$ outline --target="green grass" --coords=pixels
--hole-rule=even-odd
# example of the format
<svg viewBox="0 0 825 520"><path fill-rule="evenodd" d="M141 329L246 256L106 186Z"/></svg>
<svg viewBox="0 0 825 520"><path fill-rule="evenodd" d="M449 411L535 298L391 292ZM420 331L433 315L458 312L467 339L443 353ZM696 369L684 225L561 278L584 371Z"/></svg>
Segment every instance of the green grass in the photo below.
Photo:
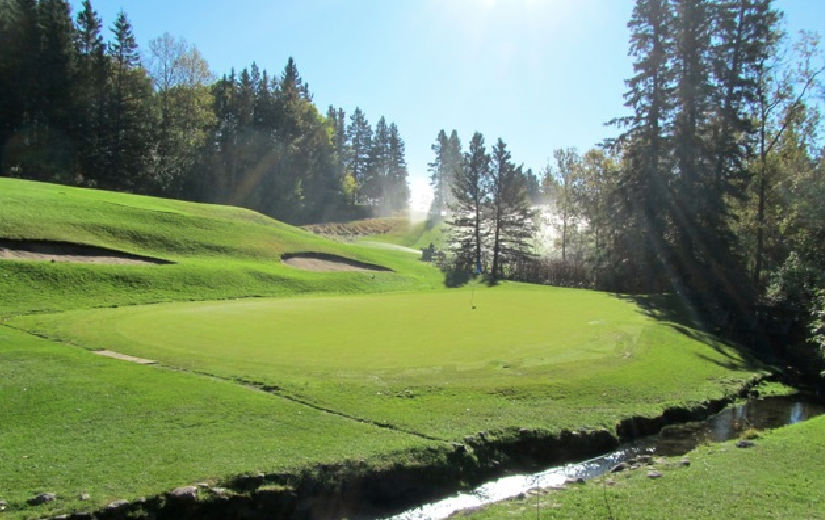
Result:
<svg viewBox="0 0 825 520"><path fill-rule="evenodd" d="M427 247L432 243L436 249L443 249L445 246L445 236L446 228L443 223L431 227L426 221L412 222L406 221L387 232L380 234L370 235L362 239L362 241L379 241L420 250Z"/></svg>
<svg viewBox="0 0 825 520"><path fill-rule="evenodd" d="M418 220L412 220L406 215L401 216L373 218L346 222L336 222L303 226L307 229L321 235L345 241L355 241L359 243L373 245L377 243L391 244L417 250L428 247L431 242L437 249L443 249L445 245L445 237L446 226L443 222L431 227L426 221Z"/></svg>
<svg viewBox="0 0 825 520"><path fill-rule="evenodd" d="M261 299L227 302L178 303L33 315L8 321L11 325L89 348L104 348L159 361L168 366L210 374L226 379L246 379L280 387L283 393L330 409L447 440L455 440L475 431L512 428L613 427L619 419L636 414L658 415L665 406L692 404L734 391L755 372L733 350L713 341L701 342L643 314L633 303L599 292L513 284L498 287L384 295Z"/></svg>
<svg viewBox="0 0 825 520"><path fill-rule="evenodd" d="M442 289L442 274L407 251L331 241L247 210L0 178L0 237L72 241L173 260L173 265L136 266L0 260L0 499L11 503L3 518L28 518L100 506L113 499L151 495L202 479L221 480L244 471L293 471L354 458L385 463L404 462L414 450L481 431L614 427L617 421L634 414L657 415L667 406L688 405L730 394L759 370L726 345L648 315L629 299L599 292L508 284L493 288ZM301 251L328 252L390 267L393 272L305 272L280 263L280 254ZM440 231L411 227L384 234L384 242L416 248L428 245ZM97 356L88 351L103 348L161 361L161 366L140 366ZM24 501L39 492L57 492L57 504L29 508ZM278 386L280 395L257 392L239 381ZM381 423L437 439L432 441L368 423ZM91 493L91 502L78 503L80 492ZM64 342L36 338L12 327Z"/></svg>
<svg viewBox="0 0 825 520"><path fill-rule="evenodd" d="M735 448L735 441L717 445L701 447L687 455L691 466L680 466L681 457L664 459L663 463L653 466L664 475L655 481L646 477L649 467L608 476L562 491L553 491L540 497L541 519L612 518L616 520L677 518L682 519L821 519L825 510L825 415L805 422L762 433L753 448ZM536 497L532 496L491 507L462 517L471 520L522 518L536 518ZM602 485L607 478L617 483L612 486Z"/></svg>
<svg viewBox="0 0 825 520"><path fill-rule="evenodd" d="M0 327L0 418L0 498L10 503L2 518L39 518L50 512L95 509L116 499L149 496L201 480L216 480L251 471L288 471L320 463L373 458L423 445L418 438L327 414L268 394L223 381L114 360ZM59 500L50 506L28 507L25 500L41 492L55 492ZM92 500L80 503L77 498L82 491L91 494Z"/></svg>
<svg viewBox="0 0 825 520"><path fill-rule="evenodd" d="M173 260L173 265L128 266L122 265L56 264L40 261L0 261L0 316L83 307L173 301L299 294L309 292L354 293L427 289L440 286L442 277L437 270L406 253L333 242L244 209L69 187L51 184L0 178L0 237L71 241ZM354 272L321 273L304 271L280 263L280 254L300 251L327 252L389 267L394 271L376 273Z"/></svg>

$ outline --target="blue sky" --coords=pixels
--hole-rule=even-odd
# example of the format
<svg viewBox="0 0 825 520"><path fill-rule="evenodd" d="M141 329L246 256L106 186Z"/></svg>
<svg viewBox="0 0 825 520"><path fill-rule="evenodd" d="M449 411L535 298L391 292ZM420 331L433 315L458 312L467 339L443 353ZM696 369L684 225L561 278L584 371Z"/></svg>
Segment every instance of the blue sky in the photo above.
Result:
<svg viewBox="0 0 825 520"><path fill-rule="evenodd" d="M430 149L439 129L457 129L464 144L475 131L481 131L489 144L500 136L508 145L516 162L539 171L558 147L575 147L583 151L616 132L603 123L623 113L624 80L633 72L627 53L627 24L634 2L630 0L329 0L274 1L270 0L91 0L107 28L111 26L119 9L124 9L132 23L141 50L148 49L148 41L166 32L195 44L218 76L255 62L272 73L280 73L289 55L293 56L321 111L331 104L343 107L348 115L359 105L373 125L381 115L397 124L406 144L413 193L421 193L432 154ZM820 0L778 0L775 6L786 13L785 28L793 34L800 29L825 31L825 4ZM82 0L70 0L76 13Z"/></svg>

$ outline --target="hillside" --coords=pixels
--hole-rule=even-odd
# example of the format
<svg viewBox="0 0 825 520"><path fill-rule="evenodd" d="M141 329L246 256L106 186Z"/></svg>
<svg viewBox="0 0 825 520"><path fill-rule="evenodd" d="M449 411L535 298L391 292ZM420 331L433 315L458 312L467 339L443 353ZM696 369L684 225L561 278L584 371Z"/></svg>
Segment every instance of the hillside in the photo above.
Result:
<svg viewBox="0 0 825 520"><path fill-rule="evenodd" d="M0 261L0 316L27 312L178 300L228 298L322 292L327 293L360 293L434 288L440 286L440 273L410 254L331 241L248 210L227 206L203 204L4 178L0 178L0 238L63 242L101 247L126 253L163 259L172 263L165 265L89 264L16 260ZM308 251L336 255L389 268L391 272L311 272L284 265L281 261L282 254Z"/></svg>

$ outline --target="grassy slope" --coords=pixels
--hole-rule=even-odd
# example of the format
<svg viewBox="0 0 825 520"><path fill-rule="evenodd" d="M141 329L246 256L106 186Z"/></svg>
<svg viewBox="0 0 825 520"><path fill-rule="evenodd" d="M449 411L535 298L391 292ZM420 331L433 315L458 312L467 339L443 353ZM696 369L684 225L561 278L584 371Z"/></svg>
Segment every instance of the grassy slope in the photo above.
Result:
<svg viewBox="0 0 825 520"><path fill-rule="evenodd" d="M428 227L427 222L411 222L407 221L388 232L365 237L363 240L375 240L408 247L415 249L420 249L428 247L431 242L438 249L443 249L445 246L445 229L443 225L439 225L434 227Z"/></svg>
<svg viewBox="0 0 825 520"><path fill-rule="evenodd" d="M369 458L422 445L421 439L330 415L257 391L213 379L110 359L0 327L0 418L0 498L10 503L2 518L39 518L51 511L92 510L115 499L154 495L198 480L217 479L250 471L282 471L323 462ZM40 492L55 492L59 500L50 506L28 507L24 501ZM92 500L81 503L76 499L81 492L90 493Z"/></svg>
<svg viewBox="0 0 825 520"><path fill-rule="evenodd" d="M10 320L11 325L91 348L106 348L158 360L170 366L212 374L227 379L242 378L279 386L283 393L378 422L387 422L437 438L454 440L477 431L522 427L556 429L564 427L613 427L619 419L636 414L656 415L666 406L694 403L735 390L754 372L730 348L693 339L641 313L634 304L603 293L507 283L501 287L387 295L262 299L233 302L181 303L36 315ZM478 308L471 310L471 297Z"/></svg>
<svg viewBox="0 0 825 520"><path fill-rule="evenodd" d="M0 316L27 312L130 303L269 295L285 295L309 292L346 293L407 290L437 287L442 277L435 269L418 261L409 254L337 243L273 220L251 211L232 207L201 204L0 178L0 237L63 240L96 245L174 260L176 265L129 266L117 265L62 264L28 261L0 261ZM279 263L281 253L296 251L320 251L339 254L391 267L394 273L319 273L297 270Z"/></svg>
<svg viewBox="0 0 825 520"><path fill-rule="evenodd" d="M825 471L821 468L825 456L825 415L806 422L764 433L753 448L745 449L736 448L734 441L719 445L702 447L687 455L692 464L686 467L678 464L682 457L666 459L655 467L665 475L657 480L647 479L647 468L604 477L617 481L615 486L601 486L603 479L562 491L553 491L541 497L542 519L580 518L649 519L675 518L778 519L821 519L825 510ZM518 518L535 518L535 496L523 500L516 500L461 517L475 520ZM608 515L607 503L613 515Z"/></svg>
<svg viewBox="0 0 825 520"><path fill-rule="evenodd" d="M309 225L303 227L316 233L345 241L356 240L363 243L379 242L401 246L418 250L425 248L432 242L437 249L443 249L445 245L445 228L444 223L434 227L429 227L425 221L412 221L405 216L375 218L346 222L339 222Z"/></svg>

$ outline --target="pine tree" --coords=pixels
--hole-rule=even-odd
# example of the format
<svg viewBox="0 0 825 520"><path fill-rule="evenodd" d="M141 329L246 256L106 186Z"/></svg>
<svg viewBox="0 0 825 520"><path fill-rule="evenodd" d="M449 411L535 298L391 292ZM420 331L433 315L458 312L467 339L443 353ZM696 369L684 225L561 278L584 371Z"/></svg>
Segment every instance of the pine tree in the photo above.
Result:
<svg viewBox="0 0 825 520"><path fill-rule="evenodd" d="M349 155L347 163L347 170L353 177L358 188L358 202L364 204L368 202L368 198L363 192L365 184L368 180L370 172L370 152L372 145L372 129L360 108L356 107L350 119L350 124L347 128L347 139L349 142Z"/></svg>
<svg viewBox="0 0 825 520"><path fill-rule="evenodd" d="M436 138L436 142L430 146L435 155L433 162L428 163L430 174L430 185L433 189L433 199L431 203L430 213L429 217L431 221L437 221L441 219L442 213L446 210L447 192L451 190L452 185L447 179L446 172L448 161L447 157L448 151L448 142L446 132L441 128Z"/></svg>
<svg viewBox="0 0 825 520"><path fill-rule="evenodd" d="M529 240L534 234L534 215L529 205L524 175L521 166L516 168L511 160L511 154L500 137L491 152L490 185L490 223L492 238L492 262L489 283L494 284L505 275L505 266L513 267L521 260L529 255Z"/></svg>
<svg viewBox="0 0 825 520"><path fill-rule="evenodd" d="M153 123L151 111L151 81L140 66L138 47L133 34L131 25L124 11L121 10L112 28L114 37L107 48L111 66L110 75L111 83L108 104L108 121L106 134L109 141L107 152L106 177L100 180L104 187L120 189L133 189L144 192L150 189L153 181L148 170L152 143L151 130Z"/></svg>
<svg viewBox="0 0 825 520"><path fill-rule="evenodd" d="M368 172L362 184L361 192L374 208L385 207L385 198L389 190L390 181L389 162L389 132L384 115L382 115L376 124L370 147Z"/></svg>
<svg viewBox="0 0 825 520"><path fill-rule="evenodd" d="M708 139L706 132L711 101L710 68L710 45L712 21L706 0L674 0L676 13L674 33L677 43L672 57L676 78L673 147L674 145L675 171L671 209L675 237L673 263L677 276L670 278L679 291L696 289L701 292L708 292L702 287L707 280L707 265L701 265L708 257L708 247L713 239L704 218L707 214L705 187L710 167L706 143Z"/></svg>
<svg viewBox="0 0 825 520"><path fill-rule="evenodd" d="M673 109L672 96L674 90L672 64L668 59L673 53L675 43L672 33L674 14L668 0L637 0L628 26L631 32L630 53L634 60L634 76L626 81L629 90L625 95L625 106L634 111L631 116L617 120L628 128L617 141L615 151L624 153L621 187L617 195L617 219L624 224L614 246L617 257L622 259L617 265L616 277L626 282L625 290L657 290L666 287L666 266L670 263L666 228L671 178L669 144L672 131L670 116Z"/></svg>
<svg viewBox="0 0 825 520"><path fill-rule="evenodd" d="M430 220L434 222L441 219L442 215L453 203L451 186L456 173L463 167L462 162L463 161L460 142L456 130L452 130L450 137L442 128L437 136L436 141L431 147L435 155L434 161L428 164L430 171L430 184L433 188L433 199L430 210Z"/></svg>
<svg viewBox="0 0 825 520"><path fill-rule="evenodd" d="M460 140L458 136L457 131L453 128L447 141L447 149L445 155L446 164L443 181L448 186L450 186L455 175L462 167L463 160ZM451 189L446 189L444 204L448 208L453 202Z"/></svg>
<svg viewBox="0 0 825 520"><path fill-rule="evenodd" d="M39 95L39 63L41 32L39 25L37 5L35 0L15 0L0 3L0 68L0 142L5 143L0 149L0 173L18 176L34 177L39 173L31 158L30 143L37 143L37 134Z"/></svg>
<svg viewBox="0 0 825 520"><path fill-rule="evenodd" d="M346 159L348 154L346 128L345 111L340 107L336 110L334 106L330 105L327 114L327 118L331 125L334 156L335 174L339 182L343 181L346 169Z"/></svg>
<svg viewBox="0 0 825 520"><path fill-rule="evenodd" d="M91 183L96 183L104 174L105 156L104 152L106 139L104 135L106 120L106 87L108 71L102 34L102 21L92 7L90 0L84 0L81 11L77 15L75 45L78 57L78 99L79 109L77 117L76 132L80 169L80 174Z"/></svg>
<svg viewBox="0 0 825 520"><path fill-rule="evenodd" d="M397 126L393 122L389 128L389 154L388 158L389 170L388 194L386 196L387 206L390 211L397 211L408 207L409 195L409 190L407 182L408 173L405 155L405 144L399 133Z"/></svg>
<svg viewBox="0 0 825 520"><path fill-rule="evenodd" d="M453 178L451 186L454 203L451 209L452 219L449 223L451 248L456 256L456 266L459 270L469 272L482 270L483 243L485 232L483 225L484 217L483 213L489 192L490 172L490 156L486 153L483 135L477 131L473 136L467 151L464 155L463 166Z"/></svg>

